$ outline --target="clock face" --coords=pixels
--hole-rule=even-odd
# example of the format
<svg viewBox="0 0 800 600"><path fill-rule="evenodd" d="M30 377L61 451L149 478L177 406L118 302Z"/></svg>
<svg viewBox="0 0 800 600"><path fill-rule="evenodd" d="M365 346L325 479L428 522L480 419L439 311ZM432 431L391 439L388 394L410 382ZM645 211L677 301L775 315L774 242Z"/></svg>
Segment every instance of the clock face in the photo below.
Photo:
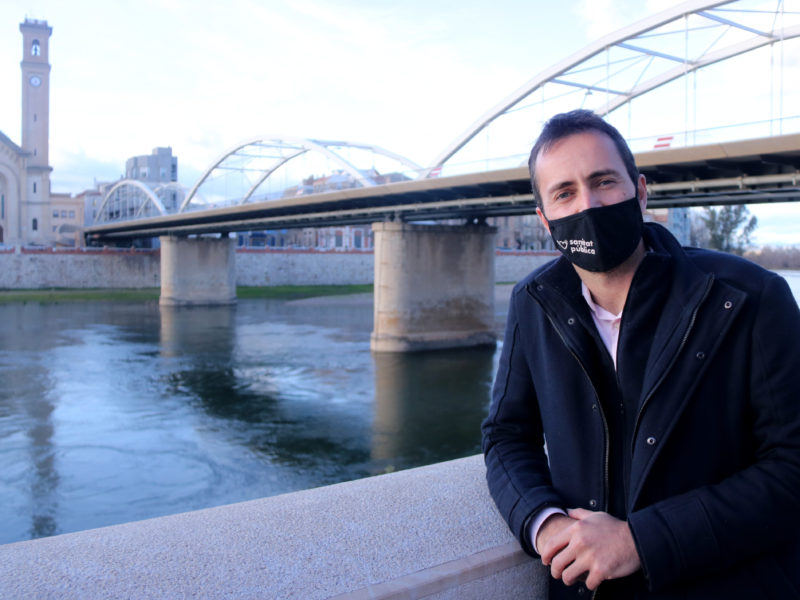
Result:
<svg viewBox="0 0 800 600"><path fill-rule="evenodd" d="M41 84L41 80L39 76L34 75L32 76L31 76L29 80L31 85L35 87L37 87Z"/></svg>

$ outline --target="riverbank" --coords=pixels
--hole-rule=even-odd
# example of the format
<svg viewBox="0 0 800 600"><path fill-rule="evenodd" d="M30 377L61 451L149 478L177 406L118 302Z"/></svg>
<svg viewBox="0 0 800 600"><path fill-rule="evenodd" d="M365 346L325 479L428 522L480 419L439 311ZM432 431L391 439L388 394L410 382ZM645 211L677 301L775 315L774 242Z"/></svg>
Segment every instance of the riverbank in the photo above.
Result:
<svg viewBox="0 0 800 600"><path fill-rule="evenodd" d="M161 288L117 289L107 289L103 288L83 289L54 288L50 289L0 290L0 303L27 302L49 303L95 301L158 301ZM371 284L350 285L246 286L237 287L237 299L255 299L260 298L292 300L317 297L359 294L371 294L373 289Z"/></svg>

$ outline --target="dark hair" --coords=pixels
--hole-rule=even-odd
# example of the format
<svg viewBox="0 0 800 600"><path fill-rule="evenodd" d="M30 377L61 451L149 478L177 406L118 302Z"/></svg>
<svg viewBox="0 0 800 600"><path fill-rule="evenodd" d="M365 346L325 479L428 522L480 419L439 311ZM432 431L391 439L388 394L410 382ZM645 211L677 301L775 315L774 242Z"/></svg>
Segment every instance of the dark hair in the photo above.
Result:
<svg viewBox="0 0 800 600"><path fill-rule="evenodd" d="M544 127L532 149L528 163L533 194L538 207L542 209L542 199L537 186L535 173L536 161L540 152L545 152L556 142L574 134L590 131L596 131L607 135L613 142L625 166L627 172L636 187L639 175L632 152L618 130L590 110L580 109L556 115L546 122Z"/></svg>

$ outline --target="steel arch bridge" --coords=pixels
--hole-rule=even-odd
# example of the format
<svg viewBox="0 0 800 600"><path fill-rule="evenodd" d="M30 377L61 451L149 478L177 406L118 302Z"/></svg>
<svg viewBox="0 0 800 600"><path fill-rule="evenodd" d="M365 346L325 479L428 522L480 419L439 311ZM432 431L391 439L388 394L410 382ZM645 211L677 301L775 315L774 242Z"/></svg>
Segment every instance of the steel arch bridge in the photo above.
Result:
<svg viewBox="0 0 800 600"><path fill-rule="evenodd" d="M164 215L176 212L176 208L183 199L186 193L185 187L176 182L165 183L152 187L141 181L134 179L123 179L111 186L105 194L97 212L96 222L110 222Z"/></svg>
<svg viewBox="0 0 800 600"><path fill-rule="evenodd" d="M644 19L600 39L538 74L485 113L441 152L420 176L425 177L445 167L444 174L451 174L446 165L478 160L466 148L482 133L495 135L501 147L496 156L509 156L515 163L497 164L494 168L517 166L524 159L547 118L556 113L577 108L588 108L612 121L631 142L631 119L614 112L657 89L672 85L672 94L657 114L646 115L655 134L672 133L665 138L679 145L695 145L698 97L697 71L761 49L769 51L757 68L769 75L770 95L766 130L746 133L747 138L787 132L772 129L776 122L779 128L786 121L784 96L788 84L800 80L797 72L787 79L784 71L792 66L796 72L800 46L786 44L800 35L800 3L796 0L731 0L721 1L691 0ZM739 87L730 97L738 102L742 119L754 119L747 112L750 107L740 103L754 95L755 72L736 73ZM791 116L795 129L800 121L800 114ZM796 86L793 106L800 104ZM735 94L745 85L747 91L740 96ZM665 126L677 130L677 134L663 130ZM716 106L717 110L725 112L726 106ZM717 94L716 105L724 101ZM674 87L681 79L684 86Z"/></svg>
<svg viewBox="0 0 800 600"><path fill-rule="evenodd" d="M632 143L632 132L649 137L651 150L654 137L667 132L665 145L686 146L697 144L697 119L714 121L697 108L704 94L698 87L698 71L710 72L712 85L722 77L714 68L740 57L756 57L743 70L747 75L735 81L737 89L728 92L737 110L737 124L748 118L755 127L737 135L741 138L787 133L784 129L800 130L800 114L786 115L783 108L800 106L798 59L800 49L800 0L690 0L605 36L540 73L496 105L456 138L425 168L404 157L377 146L341 141L314 140L288 136L256 136L225 151L210 165L188 192L182 190L178 212L261 202L412 179L422 179L481 170L489 162L484 155L474 159L479 134L492 138L498 149L490 158L493 168L515 167L525 162L528 151L546 119L553 114L578 107L591 109L615 124ZM135 180L123 180L106 193L98 221L111 221L176 212L166 206L163 195ZM667 99L645 107L646 124L632 122L632 103L652 97L655 90L667 91ZM754 79L767 73L767 102L755 107L750 102L756 94ZM716 105L724 102L716 88L712 97ZM725 106L715 106L719 113L727 112Z"/></svg>
<svg viewBox="0 0 800 600"><path fill-rule="evenodd" d="M220 206L306 195L317 192L356 187L369 187L389 182L414 179L423 168L410 159L377 146L341 141L307 139L289 136L273 136L263 135L246 140L227 150L208 167L188 193L181 204L179 212L210 205ZM277 185L269 187L270 180L277 180Z"/></svg>

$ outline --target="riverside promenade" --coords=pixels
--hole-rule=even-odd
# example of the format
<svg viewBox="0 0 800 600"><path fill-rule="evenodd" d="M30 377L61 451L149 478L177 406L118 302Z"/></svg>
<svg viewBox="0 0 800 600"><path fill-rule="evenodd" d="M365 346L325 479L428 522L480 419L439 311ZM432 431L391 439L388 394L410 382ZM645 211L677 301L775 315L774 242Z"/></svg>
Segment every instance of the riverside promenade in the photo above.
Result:
<svg viewBox="0 0 800 600"><path fill-rule="evenodd" d="M115 526L0 546L0 598L38 599L197 598L215 599L419 599L545 599L548 574L542 565L523 553L495 509L487 491L482 455L259 500Z"/></svg>

